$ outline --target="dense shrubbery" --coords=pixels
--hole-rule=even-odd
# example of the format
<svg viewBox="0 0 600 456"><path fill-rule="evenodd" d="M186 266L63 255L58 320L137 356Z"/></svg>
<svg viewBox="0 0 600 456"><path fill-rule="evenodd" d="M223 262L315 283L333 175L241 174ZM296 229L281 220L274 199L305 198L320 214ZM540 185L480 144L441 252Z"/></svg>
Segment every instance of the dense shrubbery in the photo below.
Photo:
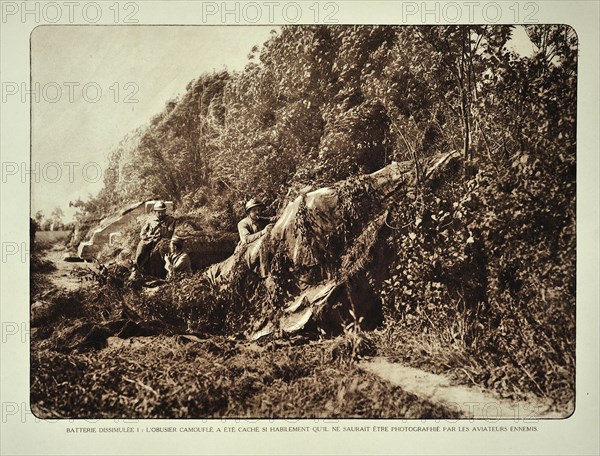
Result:
<svg viewBox="0 0 600 456"><path fill-rule="evenodd" d="M444 179L445 186L423 189L421 206L407 217L407 209L413 202L404 200L392 220L401 227L388 239L395 254L389 277L383 284L382 290L391 318L414 332L432 332L440 336L440 343L476 357L488 369L476 380L494 384L506 375L510 380L503 389L513 392L531 391L543 395L552 394L556 400L572 399L575 333L575 258L574 193L559 187L554 195L535 194L551 182L561 172L569 172L571 164L545 163L524 155L500 175L491 163L479 164L477 173L465 181L459 176Z"/></svg>

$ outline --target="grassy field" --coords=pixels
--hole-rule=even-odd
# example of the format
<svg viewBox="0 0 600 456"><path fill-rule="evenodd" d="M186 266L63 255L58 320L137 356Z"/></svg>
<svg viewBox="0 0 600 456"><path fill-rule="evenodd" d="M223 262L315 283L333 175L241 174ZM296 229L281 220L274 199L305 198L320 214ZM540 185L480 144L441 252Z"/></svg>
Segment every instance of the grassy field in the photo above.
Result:
<svg viewBox="0 0 600 456"><path fill-rule="evenodd" d="M313 342L273 341L260 344L237 341L221 337L205 339L160 335L121 341L99 350L76 351L67 353L42 348L40 344L32 357L32 409L38 416L80 418L372 418L450 418L459 416L456 412L405 392L372 374L362 371L348 350L350 343L347 337Z"/></svg>
<svg viewBox="0 0 600 456"><path fill-rule="evenodd" d="M71 232L70 230L64 230L62 231L37 231L35 238L36 242L40 242L46 244L52 244L63 241L67 239Z"/></svg>

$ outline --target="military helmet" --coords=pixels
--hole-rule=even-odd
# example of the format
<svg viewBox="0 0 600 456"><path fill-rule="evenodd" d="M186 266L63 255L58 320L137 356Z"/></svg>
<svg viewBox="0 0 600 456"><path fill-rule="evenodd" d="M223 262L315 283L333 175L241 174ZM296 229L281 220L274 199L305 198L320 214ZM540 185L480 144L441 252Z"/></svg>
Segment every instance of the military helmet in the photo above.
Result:
<svg viewBox="0 0 600 456"><path fill-rule="evenodd" d="M252 198L254 199L250 199L245 205L245 210L247 213L251 209L255 207L264 207L265 205L260 200L256 199Z"/></svg>
<svg viewBox="0 0 600 456"><path fill-rule="evenodd" d="M161 200L154 203L153 210L156 211L166 211L167 209L167 207L165 203Z"/></svg>
<svg viewBox="0 0 600 456"><path fill-rule="evenodd" d="M177 235L173 235L171 239L171 242L175 245L181 247L183 246L185 238L184 240L184 238Z"/></svg>

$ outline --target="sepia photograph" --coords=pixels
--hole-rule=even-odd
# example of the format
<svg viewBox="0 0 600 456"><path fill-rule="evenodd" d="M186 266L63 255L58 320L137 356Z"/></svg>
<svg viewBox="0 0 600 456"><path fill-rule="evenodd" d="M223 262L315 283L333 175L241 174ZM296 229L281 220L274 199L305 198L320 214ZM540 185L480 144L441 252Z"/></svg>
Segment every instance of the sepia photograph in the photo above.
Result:
<svg viewBox="0 0 600 456"><path fill-rule="evenodd" d="M42 26L31 34L31 84L39 90L31 99L31 160L41 177L31 181L31 409L38 418L315 418L462 419L568 418L575 404L576 138L577 34L567 25L395 26L276 26L272 27L96 26Z"/></svg>
<svg viewBox="0 0 600 456"><path fill-rule="evenodd" d="M30 399L32 412L40 419L160 418L211 419L566 419L574 412L576 364L576 145L578 37L570 25L440 25L130 26L39 26L31 33L31 166L37 177L31 180L30 345Z"/></svg>
<svg viewBox="0 0 600 456"><path fill-rule="evenodd" d="M600 241L599 2L545 0L461 2L395 0L237 1L0 1L0 453L4 455L351 455L599 455Z"/></svg>

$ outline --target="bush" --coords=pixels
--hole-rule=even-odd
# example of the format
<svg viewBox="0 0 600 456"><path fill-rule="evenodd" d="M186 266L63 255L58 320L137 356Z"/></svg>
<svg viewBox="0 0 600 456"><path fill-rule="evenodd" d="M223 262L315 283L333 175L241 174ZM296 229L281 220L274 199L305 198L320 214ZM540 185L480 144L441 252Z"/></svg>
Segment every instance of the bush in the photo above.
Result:
<svg viewBox="0 0 600 456"><path fill-rule="evenodd" d="M392 218L398 230L388 239L395 258L389 270L390 277L380 287L389 315L410 331L435 333L441 346L457 347L476 359L482 368L477 381L491 385L502 384L504 389L514 393L548 395L564 404L574 397L575 315L575 242L574 203L572 162L540 155L536 160L522 153L507 167L500 168L488 161L479 162L472 176L463 177L464 171L454 169L454 175L443 176L443 187L434 182L420 193L416 203L406 198L398 202Z"/></svg>

